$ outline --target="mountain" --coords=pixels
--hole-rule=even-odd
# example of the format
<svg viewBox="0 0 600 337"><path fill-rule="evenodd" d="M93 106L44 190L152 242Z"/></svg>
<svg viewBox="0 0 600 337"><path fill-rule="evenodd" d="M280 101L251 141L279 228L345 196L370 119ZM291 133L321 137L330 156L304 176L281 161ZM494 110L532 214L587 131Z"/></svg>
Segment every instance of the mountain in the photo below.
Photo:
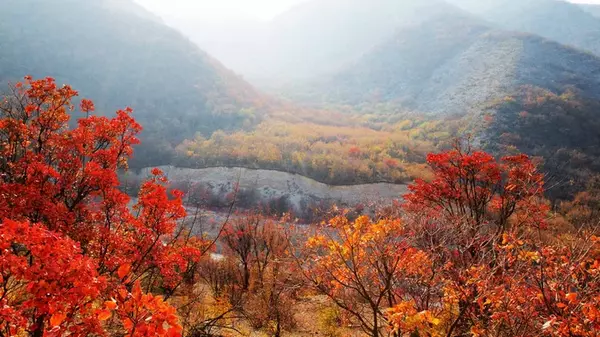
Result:
<svg viewBox="0 0 600 337"><path fill-rule="evenodd" d="M574 86L587 96L600 99L600 93L597 89L600 84L600 62L596 57L533 35L509 32L493 28L476 18L461 13L451 14L446 13L416 26L401 30L395 36L364 55L360 59L333 75L309 82L302 86L295 86L288 90L296 100L302 101L357 105L367 102L373 103L384 102L394 103L420 112L449 114L467 112L467 110L480 109L489 101L500 98L523 85L535 85L558 93L570 84Z"/></svg>
<svg viewBox="0 0 600 337"><path fill-rule="evenodd" d="M594 5L580 5L558 0L371 0L309 0L294 7L267 23L247 21L241 22L229 22L223 25L205 24L200 22L174 23L202 47L212 53L235 71L260 87L276 92L281 85L333 74L345 66L351 65L359 58L376 46L391 38L399 30L426 22L433 16L457 12L459 8L474 15L500 29L537 35L572 47L600 55L600 18L593 15Z"/></svg>
<svg viewBox="0 0 600 337"><path fill-rule="evenodd" d="M295 101L318 106L352 106L355 110L389 114L391 119L399 111L409 111L428 114L433 120L455 116L464 118L465 131L477 135L476 139L481 146L498 154L510 153L515 149L548 159L544 168L554 176L568 181L560 181L561 187L551 191L555 197L564 197L577 188L594 172L600 172L600 136L598 132L600 125L600 58L592 54L531 34L502 30L468 14L457 12L453 14L447 12L420 24L399 30L395 35L335 74L287 87L284 94Z"/></svg>
<svg viewBox="0 0 600 337"><path fill-rule="evenodd" d="M232 129L259 118L264 100L252 87L176 31L166 26L155 17L129 0L101 0L91 1L69 0L4 0L0 13L0 81L4 83L18 80L27 74L37 77L52 76L60 83L68 83L78 90L81 96L94 99L99 112L111 113L116 109L130 106L134 108L136 117L144 127L143 145L134 157L144 165L168 163L171 149L182 141L198 132L209 134L218 129Z"/></svg>
<svg viewBox="0 0 600 337"><path fill-rule="evenodd" d="M524 7L506 0L507 8L496 7L500 0L482 0L471 6L461 0L462 9L440 0L326 0L305 2L260 28L251 22L228 28L232 41L246 34L246 44L237 46L237 60L247 59L237 65L265 78L269 84L288 83L282 91L294 101L338 110L336 114L326 109L308 109L269 99L178 32L129 0L5 0L0 16L0 82L15 81L27 74L37 77L51 76L80 90L81 96L94 99L99 111L108 113L131 104L144 128L143 147L136 149L134 167L179 163L190 166L241 165L284 170L313 176L321 181L350 183L412 178L424 172L418 166L426 153L464 131L475 134L476 142L500 155L517 150L546 158L545 169L559 177L567 177L574 189L600 168L600 117L600 58L589 53L534 34L506 29L501 20L492 21L487 13L521 22L536 22L535 28L555 17L560 22L555 5L581 16L581 27L590 28L597 20L579 7L559 2L552 3L542 0L524 0L528 6L544 4L548 9L542 18L519 16ZM585 30L571 21L563 38L572 33L576 43L586 42ZM225 42L221 47L224 54L232 52Z"/></svg>
<svg viewBox="0 0 600 337"><path fill-rule="evenodd" d="M448 0L452 3L502 28L515 31L519 31L538 35L557 42L600 55L600 20L591 13L578 5L560 0Z"/></svg>

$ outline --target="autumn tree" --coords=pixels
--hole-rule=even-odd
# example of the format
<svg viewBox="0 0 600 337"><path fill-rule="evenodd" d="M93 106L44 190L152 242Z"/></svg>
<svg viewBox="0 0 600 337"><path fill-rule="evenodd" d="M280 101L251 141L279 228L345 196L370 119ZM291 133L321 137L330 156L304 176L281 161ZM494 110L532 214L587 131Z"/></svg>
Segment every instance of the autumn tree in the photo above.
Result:
<svg viewBox="0 0 600 337"><path fill-rule="evenodd" d="M181 336L181 328L174 310L157 291L169 295L176 291L205 250L205 243L177 229L178 221L185 216L180 191L167 195L166 178L156 169L151 179L143 184L137 202L130 208L130 198L118 189L117 169L126 167L141 128L131 116L132 109L119 110L114 118L94 116L94 104L88 100L82 99L79 107L83 114L74 127L69 128L69 119L75 108L73 102L78 93L68 86L58 87L53 79L34 80L27 77L24 83L17 83L0 102L0 296L0 335L9 336L27 334L31 336L84 336L110 333L132 336Z"/></svg>
<svg viewBox="0 0 600 337"><path fill-rule="evenodd" d="M599 253L598 238L583 232L555 237L552 231L547 231L548 208L543 199L543 178L529 158L523 155L496 159L487 153L466 151L458 148L445 153L430 155L428 159L436 178L429 182L418 181L410 187L411 193L405 196L405 218L411 233L411 244L425 251L434 264L439 266L434 289L439 299L425 310L412 305L401 304L392 308L388 314L398 333L405 334L459 336L463 335L484 336L492 335L501 336L547 335L558 336L594 336L598 331L597 305Z"/></svg>
<svg viewBox="0 0 600 337"><path fill-rule="evenodd" d="M585 190L576 194L572 201L564 202L561 206L561 210L565 215L567 220L572 224L579 228L584 227L593 228L598 226L600 219L600 176L594 176L589 179Z"/></svg>
<svg viewBox="0 0 600 337"><path fill-rule="evenodd" d="M397 219L382 220L373 222L366 216L361 216L353 222L343 215L333 219L308 240L306 247L306 257L299 261L306 277L318 292L327 296L340 308L350 315L366 334L373 337L386 336L390 333L387 309L395 306L406 300L410 292L428 292L417 283L419 279L431 278L431 262L426 254L411 246L405 237L408 233L401 220Z"/></svg>
<svg viewBox="0 0 600 337"><path fill-rule="evenodd" d="M289 241L282 226L276 221L266 218L262 215L254 212L247 212L225 225L221 241L223 243L225 259L233 261L238 265L239 275L239 288L240 294L237 298L238 310L244 313L249 322L257 329L270 328L273 336L280 337L284 330L295 326L290 307L294 294L301 285L301 278L295 273L293 260L290 254Z"/></svg>
<svg viewBox="0 0 600 337"><path fill-rule="evenodd" d="M509 156L498 160L486 152L464 150L458 145L454 150L428 156L427 160L436 177L430 182L419 179L409 187L411 193L405 196L407 214L414 219L419 218L429 223L432 230L443 228L447 237L450 232L455 240L467 240L471 242L453 242L467 248L471 247L475 251L516 227L532 226L545 227L544 215L547 208L539 201L543 199L543 175L537 171L536 167L526 155Z"/></svg>
<svg viewBox="0 0 600 337"><path fill-rule="evenodd" d="M495 246L492 259L466 269L447 263L440 271L439 301L423 312L412 305L397 305L388 312L389 318L398 333L425 336L584 336L597 336L600 327L598 318L599 266L599 240L593 236L583 236L566 244L567 237L559 238L563 243L546 244L541 246L535 240L505 235L502 241Z"/></svg>
<svg viewBox="0 0 600 337"><path fill-rule="evenodd" d="M352 221L346 216L337 217L320 227L307 243L307 259L300 260L305 275L319 292L328 296L332 302L351 315L370 336L394 335L399 336L527 336L538 335L561 336L595 336L599 332L598 307L600 252L599 239L587 230L556 234L549 226L548 203L544 200L543 177L528 156L520 155L497 159L486 153L458 147L449 151L427 156L434 177L431 181L416 180L397 212L385 212L386 216L375 222L364 216Z"/></svg>

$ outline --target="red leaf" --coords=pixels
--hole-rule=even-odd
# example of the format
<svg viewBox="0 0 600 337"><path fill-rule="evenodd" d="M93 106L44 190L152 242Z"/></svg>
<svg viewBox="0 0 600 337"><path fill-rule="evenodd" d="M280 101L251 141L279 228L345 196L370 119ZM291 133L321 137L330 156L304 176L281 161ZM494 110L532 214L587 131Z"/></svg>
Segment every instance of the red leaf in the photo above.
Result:
<svg viewBox="0 0 600 337"><path fill-rule="evenodd" d="M55 313L50 319L50 325L54 327L58 326L65 320L67 315L63 313Z"/></svg>
<svg viewBox="0 0 600 337"><path fill-rule="evenodd" d="M99 310L96 312L98 320L103 321L105 321L109 319L112 315L112 314L110 311L106 310Z"/></svg>
<svg viewBox="0 0 600 337"><path fill-rule="evenodd" d="M123 279L129 273L131 269L131 265L129 264L124 264L120 266L117 272L119 279Z"/></svg>

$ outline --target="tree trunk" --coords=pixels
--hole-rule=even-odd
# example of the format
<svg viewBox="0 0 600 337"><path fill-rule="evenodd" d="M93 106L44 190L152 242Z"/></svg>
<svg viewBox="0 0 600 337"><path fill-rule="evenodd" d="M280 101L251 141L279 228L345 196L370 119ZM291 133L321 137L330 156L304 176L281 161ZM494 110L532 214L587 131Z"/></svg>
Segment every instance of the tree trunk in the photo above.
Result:
<svg viewBox="0 0 600 337"><path fill-rule="evenodd" d="M377 309L374 309L373 312L373 324L372 337L379 337L378 318L378 314Z"/></svg>
<svg viewBox="0 0 600 337"><path fill-rule="evenodd" d="M250 275L250 273L249 268L247 263L243 263L243 282L242 287L243 285L243 290L246 291L249 289Z"/></svg>
<svg viewBox="0 0 600 337"><path fill-rule="evenodd" d="M281 337L281 327L280 316L279 312L277 312L276 317L276 330L274 336L275 337Z"/></svg>

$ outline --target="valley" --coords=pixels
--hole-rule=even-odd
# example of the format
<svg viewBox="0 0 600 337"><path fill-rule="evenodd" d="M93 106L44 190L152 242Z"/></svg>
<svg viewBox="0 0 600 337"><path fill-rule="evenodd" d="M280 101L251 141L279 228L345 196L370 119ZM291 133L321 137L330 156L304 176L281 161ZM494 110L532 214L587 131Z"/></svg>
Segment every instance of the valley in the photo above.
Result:
<svg viewBox="0 0 600 337"><path fill-rule="evenodd" d="M499 155L510 153L512 149L548 159L563 152L562 162L569 163L580 154L588 164L583 173L552 162L546 169L570 179L559 183L555 197L562 199L581 189L589 176L598 172L596 152L588 144L597 138L594 129L546 123L543 137L535 137L542 129L520 134L522 118L513 117L528 111L529 102L545 100L547 95L560 99L544 106L544 115L572 120L569 114L585 115L590 126L599 118L592 111L599 101L600 59L595 55L594 32L600 21L591 14L592 9L567 3L529 0L497 9L495 0L481 2L428 0L399 2L390 0L307 1L274 18L267 25L245 22L220 28L181 24L183 34L166 25L163 20L132 1L101 0L97 4L60 0L53 7L35 0L11 1L4 12L1 34L6 47L0 51L0 80L15 82L26 68L32 76L51 76L80 88L81 96L96 97L97 111L102 114L130 105L144 128L129 167L138 170L148 166L169 165L185 168L242 167L282 171L301 175L331 185L379 183L404 183L429 176L425 166L426 153L449 148L456 139L468 137L478 140L483 147ZM565 21L563 33L549 29L524 14L539 6L539 12L556 20L565 20L565 11L580 19L578 25ZM539 143L568 131L581 135L582 142ZM78 13L79 22L69 21L66 12ZM51 57L44 57L32 51L47 48ZM489 121L509 121L512 128ZM37 20L54 12L53 20ZM523 88L530 88L524 103ZM234 52L237 47L245 48L243 53ZM80 23L81 29L70 29Z"/></svg>

